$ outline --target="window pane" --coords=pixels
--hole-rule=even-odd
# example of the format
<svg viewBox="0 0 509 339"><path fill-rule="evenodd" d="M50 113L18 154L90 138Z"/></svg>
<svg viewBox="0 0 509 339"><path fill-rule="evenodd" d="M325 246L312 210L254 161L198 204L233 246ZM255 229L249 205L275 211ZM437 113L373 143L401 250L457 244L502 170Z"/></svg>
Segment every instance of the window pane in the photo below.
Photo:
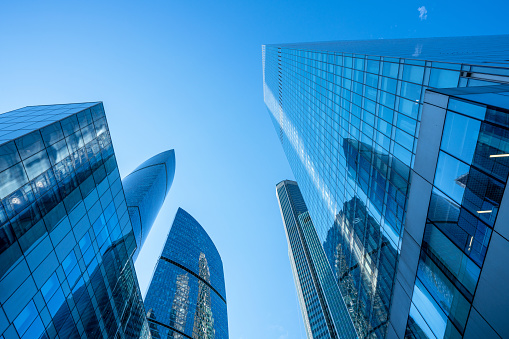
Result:
<svg viewBox="0 0 509 339"><path fill-rule="evenodd" d="M468 165L443 152L440 152L436 173L434 181L434 185L445 193L459 204L461 204L466 185L466 181L468 177L469 169Z"/></svg>
<svg viewBox="0 0 509 339"><path fill-rule="evenodd" d="M5 144L0 147L0 171L2 171L20 161L20 158L16 149L14 142L10 142L6 144Z"/></svg>
<svg viewBox="0 0 509 339"><path fill-rule="evenodd" d="M405 65L403 69L403 80L408 81L410 81L415 83L422 84L424 72L424 68L422 67L409 65Z"/></svg>
<svg viewBox="0 0 509 339"><path fill-rule="evenodd" d="M23 167L21 163L19 163L7 169L0 173L0 198L3 198L24 184L28 182L28 179L26 175Z"/></svg>
<svg viewBox="0 0 509 339"><path fill-rule="evenodd" d="M459 114L448 112L446 118L442 140L441 149L442 149L464 161L468 164L471 164L476 147L481 123L477 120L469 118ZM457 145L463 145L460 147Z"/></svg>
<svg viewBox="0 0 509 339"><path fill-rule="evenodd" d="M431 71L429 85L430 87L443 88L453 87L457 87L459 78L459 72L455 71L440 69L433 68Z"/></svg>

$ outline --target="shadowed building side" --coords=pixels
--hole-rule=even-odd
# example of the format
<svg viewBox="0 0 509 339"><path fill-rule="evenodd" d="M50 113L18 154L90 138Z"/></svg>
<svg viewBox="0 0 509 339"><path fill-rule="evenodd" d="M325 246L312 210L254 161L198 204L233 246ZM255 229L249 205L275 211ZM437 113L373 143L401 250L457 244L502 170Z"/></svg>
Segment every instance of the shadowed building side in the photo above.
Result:
<svg viewBox="0 0 509 339"><path fill-rule="evenodd" d="M168 150L152 157L143 163L127 176L123 180L123 184L130 218L133 225L137 248L133 256L134 261L135 260L162 206L172 184L174 176L176 163L174 150Z"/></svg>

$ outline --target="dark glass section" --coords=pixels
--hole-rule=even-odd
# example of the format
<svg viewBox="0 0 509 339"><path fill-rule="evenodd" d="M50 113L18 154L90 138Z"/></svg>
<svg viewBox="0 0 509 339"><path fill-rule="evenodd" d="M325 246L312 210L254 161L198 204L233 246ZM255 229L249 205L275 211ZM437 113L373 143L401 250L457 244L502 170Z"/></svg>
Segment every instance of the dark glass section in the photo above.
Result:
<svg viewBox="0 0 509 339"><path fill-rule="evenodd" d="M179 208L174 220L165 245L154 272L145 300L150 331L153 338L188 338L211 339L228 338L227 308L223 269L221 258L214 244L200 224L183 209Z"/></svg>
<svg viewBox="0 0 509 339"><path fill-rule="evenodd" d="M134 235L136 240L137 248L133 258L135 260L150 230L169 191L173 181L175 170L175 155L174 150L168 150L152 157L143 163L127 176L122 181L124 188L129 213L133 227Z"/></svg>

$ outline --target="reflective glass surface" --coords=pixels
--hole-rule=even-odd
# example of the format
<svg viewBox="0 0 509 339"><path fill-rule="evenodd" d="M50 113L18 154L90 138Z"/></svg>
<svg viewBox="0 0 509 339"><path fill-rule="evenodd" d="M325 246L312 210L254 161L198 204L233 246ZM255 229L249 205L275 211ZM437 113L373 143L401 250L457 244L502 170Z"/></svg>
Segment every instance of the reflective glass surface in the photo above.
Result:
<svg viewBox="0 0 509 339"><path fill-rule="evenodd" d="M56 338L137 337L149 330L133 265L130 257L136 246L102 103L77 104L28 107L0 115L0 130L3 138L13 138L0 141L0 295L0 332L7 338Z"/></svg>
<svg viewBox="0 0 509 339"><path fill-rule="evenodd" d="M506 58L497 46L508 43L508 36L488 37L384 40L268 45L262 47L264 100L290 165L301 190L318 236L324 248L359 337L385 337L390 314L395 276L405 224L408 195L416 151L425 91L430 87L478 86L480 80L471 78L470 70L477 69L484 85L489 83L490 75L503 74L506 70L496 63L504 63ZM446 127L450 138L462 138L467 147L456 154L445 138L436 175L440 193L446 197L440 204L469 206L456 213L461 224L463 248L468 248L468 260L479 261L484 257L489 236L489 226L493 224L501 193L500 179L492 173L485 177L480 166L493 166L492 161L503 160L497 169L506 176L505 159L479 157L487 149L479 141L488 138L482 131L490 128L480 122L481 112L477 106L470 114L463 113L466 106L456 104L450 111L458 114L469 134L465 135L449 121ZM449 232L442 222L441 233ZM472 56L472 49L484 52ZM493 213L477 214L482 209ZM454 206L444 208L452 212ZM478 119L472 122L463 118ZM480 62L485 66L473 66Z"/></svg>
<svg viewBox="0 0 509 339"><path fill-rule="evenodd" d="M288 243L290 260L299 298L301 309L308 338L357 338L356 332L345 305L341 301L341 294L335 280L322 247L318 238L297 183L293 181L286 180L281 182L276 186L277 194Z"/></svg>
<svg viewBox="0 0 509 339"><path fill-rule="evenodd" d="M134 261L135 260L151 228L168 193L173 181L175 170L175 155L174 150L169 150L156 155L144 162L123 179L123 184L126 195L126 200L129 213L133 227L137 248L133 256Z"/></svg>
<svg viewBox="0 0 509 339"><path fill-rule="evenodd" d="M412 302L412 310L409 316L405 336L409 338L428 338L430 329L437 338L461 338L465 332L466 326L495 222L500 206L508 176L507 167L508 157L493 157L493 155L507 154L505 145L509 142L508 126L506 122L509 116L509 111L486 106L451 97L448 102L447 111L428 213Z"/></svg>
<svg viewBox="0 0 509 339"><path fill-rule="evenodd" d="M208 339L228 338L227 306L222 262L219 254L214 244L200 224L184 210L179 207L166 242L154 272L145 300L145 304L152 338L185 338Z"/></svg>

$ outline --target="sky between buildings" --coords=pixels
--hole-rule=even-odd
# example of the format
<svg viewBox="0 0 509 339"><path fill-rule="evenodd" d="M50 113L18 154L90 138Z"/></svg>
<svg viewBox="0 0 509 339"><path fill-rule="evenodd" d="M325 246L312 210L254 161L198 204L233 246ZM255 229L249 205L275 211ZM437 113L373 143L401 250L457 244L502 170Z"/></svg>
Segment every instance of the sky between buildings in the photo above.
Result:
<svg viewBox="0 0 509 339"><path fill-rule="evenodd" d="M488 1L280 1L274 0L232 1L11 1L0 1L0 113L31 105L94 101L103 101L122 178L149 157L167 149L175 148L177 165L174 182L167 199L136 263L141 289L145 295L155 265L178 207L182 207L199 221L214 241L222 257L225 273L230 339L262 338L306 338L288 258L286 240L275 193L276 182L293 177L263 102L261 48L263 43L498 34L508 34L507 17L509 4L506 0Z"/></svg>

